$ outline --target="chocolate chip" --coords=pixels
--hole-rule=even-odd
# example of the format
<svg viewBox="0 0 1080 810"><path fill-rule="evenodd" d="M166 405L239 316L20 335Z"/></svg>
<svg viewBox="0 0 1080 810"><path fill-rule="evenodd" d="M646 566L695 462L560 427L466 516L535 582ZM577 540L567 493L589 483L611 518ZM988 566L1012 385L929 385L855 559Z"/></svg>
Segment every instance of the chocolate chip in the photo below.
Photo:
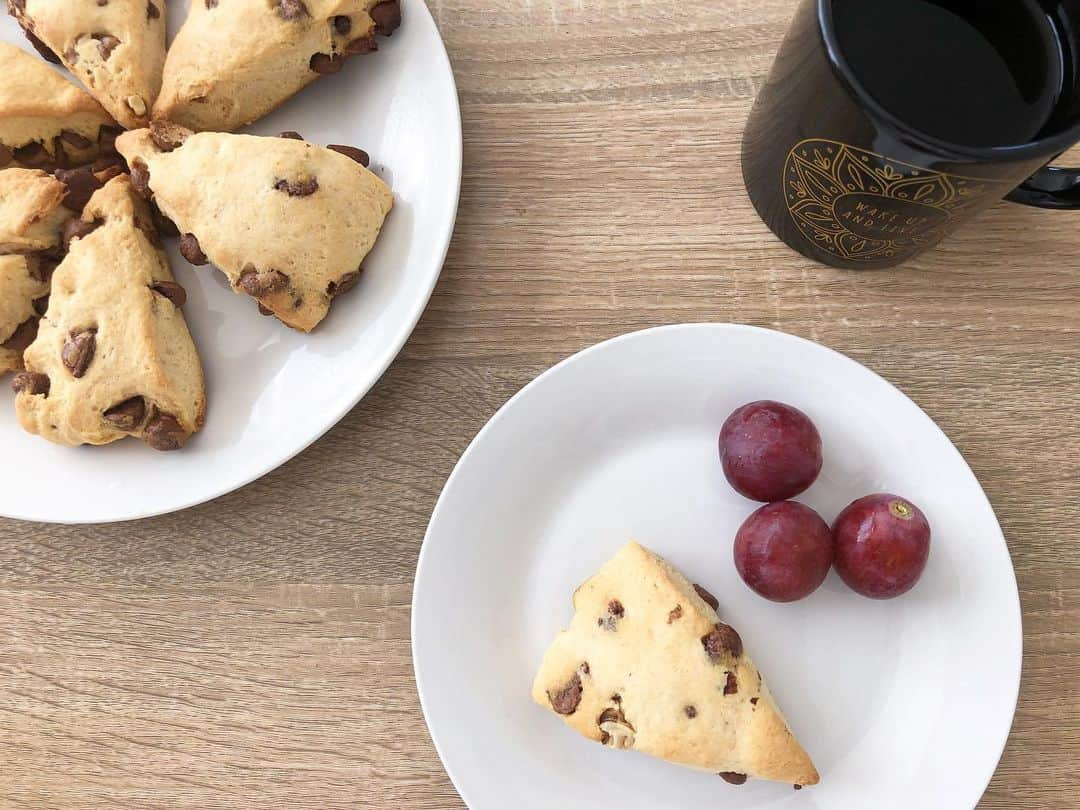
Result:
<svg viewBox="0 0 1080 810"><path fill-rule="evenodd" d="M27 168L45 168L51 165L54 160L42 143L38 142L31 142L15 149L13 154L15 161Z"/></svg>
<svg viewBox="0 0 1080 810"><path fill-rule="evenodd" d="M124 131L120 128L109 126L103 126L99 128L98 139L99 148L103 152L115 152L115 138Z"/></svg>
<svg viewBox="0 0 1080 810"><path fill-rule="evenodd" d="M625 613L624 605L618 600L611 600L608 604L608 611L610 615L616 618L622 618Z"/></svg>
<svg viewBox="0 0 1080 810"><path fill-rule="evenodd" d="M279 133L277 137L286 139L290 139L304 141L303 137L297 132L293 131L284 131Z"/></svg>
<svg viewBox="0 0 1080 810"><path fill-rule="evenodd" d="M96 345L96 328L90 328L76 332L72 332L64 342L61 353L61 359L64 365L76 379L83 377L92 361L94 356Z"/></svg>
<svg viewBox="0 0 1080 810"><path fill-rule="evenodd" d="M76 239L82 239L105 223L100 218L90 222L79 219L73 219L64 225L62 235L63 243L65 250L69 250L71 242Z"/></svg>
<svg viewBox="0 0 1080 810"><path fill-rule="evenodd" d="M324 53L317 53L312 55L309 61L309 68L313 71L321 75L330 75L335 74L341 70L344 60L343 58L339 58L336 54L332 56Z"/></svg>
<svg viewBox="0 0 1080 810"><path fill-rule="evenodd" d="M317 179L312 177L301 180L290 181L284 179L278 180L273 186L277 190L286 192L291 197L304 197L312 195L318 190L319 186Z"/></svg>
<svg viewBox="0 0 1080 810"><path fill-rule="evenodd" d="M350 33L352 25L350 17L343 15L338 15L333 18L333 24L336 32L341 35L344 36Z"/></svg>
<svg viewBox="0 0 1080 810"><path fill-rule="evenodd" d="M208 10L218 7L218 0L205 0L205 5Z"/></svg>
<svg viewBox="0 0 1080 810"><path fill-rule="evenodd" d="M152 448L161 451L170 451L180 449L187 441L189 434L173 415L158 412L145 427L143 439Z"/></svg>
<svg viewBox="0 0 1080 810"><path fill-rule="evenodd" d="M178 229L173 221L164 215L154 202L150 203L151 218L158 233L169 236L175 237L180 235Z"/></svg>
<svg viewBox="0 0 1080 810"><path fill-rule="evenodd" d="M369 13L375 24L375 32L384 36L389 36L401 25L401 12L398 0L387 0L374 6Z"/></svg>
<svg viewBox="0 0 1080 810"><path fill-rule="evenodd" d="M39 317L43 317L47 313L50 296L46 295L41 297L37 298L32 301L32 306L35 312Z"/></svg>
<svg viewBox="0 0 1080 810"><path fill-rule="evenodd" d="M13 390L17 393L25 393L33 395L48 395L50 388L50 380L46 374L27 371L17 373L13 378L11 384Z"/></svg>
<svg viewBox="0 0 1080 810"><path fill-rule="evenodd" d="M605 722L622 722L623 718L621 710L609 707L602 711L597 720L598 725Z"/></svg>
<svg viewBox="0 0 1080 810"><path fill-rule="evenodd" d="M13 159L13 154L11 149L3 144L0 144L0 168L7 166Z"/></svg>
<svg viewBox="0 0 1080 810"><path fill-rule="evenodd" d="M331 281L327 287L327 295L333 298L342 294L353 288L358 282L360 278L360 271L354 271L345 275L335 282Z"/></svg>
<svg viewBox="0 0 1080 810"><path fill-rule="evenodd" d="M378 47L373 35L368 36L358 38L347 43L343 49L342 53L346 56L367 54L377 51Z"/></svg>
<svg viewBox="0 0 1080 810"><path fill-rule="evenodd" d="M150 135L156 146L164 152L170 152L183 145L190 133L184 128L166 121L155 119L149 123Z"/></svg>
<svg viewBox="0 0 1080 810"><path fill-rule="evenodd" d="M181 285L175 282L167 281L160 281L151 285L151 289L156 293L168 299L178 308L182 307L186 301L186 291Z"/></svg>
<svg viewBox="0 0 1080 810"><path fill-rule="evenodd" d="M85 149L92 145L92 141L84 136L71 130L65 129L60 132L61 139L72 146L78 149Z"/></svg>
<svg viewBox="0 0 1080 810"><path fill-rule="evenodd" d="M554 692L548 691L549 700L555 712L562 715L571 715L576 711L581 700L583 690L580 677L576 672L565 686Z"/></svg>
<svg viewBox="0 0 1080 810"><path fill-rule="evenodd" d="M97 6L102 7L106 6L108 4L108 0L96 0L96 2Z"/></svg>
<svg viewBox="0 0 1080 810"><path fill-rule="evenodd" d="M714 664L723 661L725 656L737 658L741 655L743 647L739 634L727 624L720 622L715 625L714 629L700 639L706 653Z"/></svg>
<svg viewBox="0 0 1080 810"><path fill-rule="evenodd" d="M677 605L668 613L667 623L671 624L675 621L681 618L683 614L683 610L681 605Z"/></svg>
<svg viewBox="0 0 1080 810"><path fill-rule="evenodd" d="M36 280L43 283L50 281L53 273L59 263L58 257L40 253L27 257L28 270L30 275Z"/></svg>
<svg viewBox="0 0 1080 810"><path fill-rule="evenodd" d="M799 784L793 784L793 789L797 791L802 790L803 786Z"/></svg>
<svg viewBox="0 0 1080 810"><path fill-rule="evenodd" d="M73 47L69 47L63 52L64 60L70 64L76 64L79 60L79 54Z"/></svg>
<svg viewBox="0 0 1080 810"><path fill-rule="evenodd" d="M734 772L721 772L719 775L727 782L733 785L743 785L747 780L747 776L748 775Z"/></svg>
<svg viewBox="0 0 1080 810"><path fill-rule="evenodd" d="M14 331L0 346L9 350L21 353L32 343L36 337L38 328L38 320L37 316L34 316L22 322Z"/></svg>
<svg viewBox="0 0 1080 810"><path fill-rule="evenodd" d="M98 50L103 60L108 60L116 47L120 44L120 40L116 37L110 34L96 35L93 37L98 40Z"/></svg>
<svg viewBox="0 0 1080 810"><path fill-rule="evenodd" d="M590 674L590 668L588 662L583 662L579 669L581 673L586 675Z"/></svg>
<svg viewBox="0 0 1080 810"><path fill-rule="evenodd" d="M83 166L75 169L60 169L55 172L55 177L64 184L66 191L62 202L65 207L78 213L82 211L95 191L101 188L103 184L93 172L90 166Z"/></svg>
<svg viewBox="0 0 1080 810"><path fill-rule="evenodd" d="M156 5L152 2L148 2L147 7L147 20L160 18L160 12Z"/></svg>
<svg viewBox="0 0 1080 810"><path fill-rule="evenodd" d="M370 162L369 155L364 150L351 146L335 144L329 144L326 148L330 150L338 152L350 158L364 167L368 167Z"/></svg>
<svg viewBox="0 0 1080 810"><path fill-rule="evenodd" d="M130 164L130 173L132 186L141 196L148 200L153 200L153 193L149 186L150 178L149 170L145 162L136 157Z"/></svg>
<svg viewBox="0 0 1080 810"><path fill-rule="evenodd" d="M179 251L188 262L199 267L208 263L208 259L202 250L197 238L191 233L181 235L179 243Z"/></svg>
<svg viewBox="0 0 1080 810"><path fill-rule="evenodd" d="M121 430L129 432L137 428L142 422L146 413L146 406L142 396L134 396L106 410L103 415L105 419Z"/></svg>
<svg viewBox="0 0 1080 810"><path fill-rule="evenodd" d="M696 709L693 705L688 705L684 707L684 712L687 718L692 719L696 718L698 713Z"/></svg>
<svg viewBox="0 0 1080 810"><path fill-rule="evenodd" d="M244 292L253 297L260 298L281 290L288 286L289 281L288 276L274 269L262 270L257 270L251 265L247 265L241 272L238 281L238 285Z"/></svg>
<svg viewBox="0 0 1080 810"><path fill-rule="evenodd" d="M753 705L756 706L758 702L759 698L755 697L751 698L749 702Z"/></svg>
<svg viewBox="0 0 1080 810"><path fill-rule="evenodd" d="M275 10L280 18L287 21L293 21L310 16L308 9L302 0L275 0Z"/></svg>
<svg viewBox="0 0 1080 810"><path fill-rule="evenodd" d="M60 57L31 31L24 27L24 33L27 39L37 52L47 61L54 64L62 64Z"/></svg>
<svg viewBox="0 0 1080 810"><path fill-rule="evenodd" d="M719 604L718 600L708 591L699 585L694 583L693 587L698 596L710 606L714 611L718 610Z"/></svg>
<svg viewBox="0 0 1080 810"><path fill-rule="evenodd" d="M274 311L270 309L259 303L258 308L260 315L265 316L270 316L274 315Z"/></svg>
<svg viewBox="0 0 1080 810"><path fill-rule="evenodd" d="M726 696L737 693L738 689L738 684L736 676L733 672L726 672L726 678L723 693Z"/></svg>

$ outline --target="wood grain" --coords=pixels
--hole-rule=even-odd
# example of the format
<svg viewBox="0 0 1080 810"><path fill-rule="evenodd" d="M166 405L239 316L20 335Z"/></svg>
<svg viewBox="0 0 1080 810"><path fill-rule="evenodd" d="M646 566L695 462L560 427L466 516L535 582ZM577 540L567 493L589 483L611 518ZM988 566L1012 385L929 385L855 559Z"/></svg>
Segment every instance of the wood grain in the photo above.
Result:
<svg viewBox="0 0 1080 810"><path fill-rule="evenodd" d="M237 493L176 515L121 525L65 528L0 520L0 807L343 807L432 809L463 807L438 762L418 708L409 655L408 608L414 563L437 493L469 440L504 400L550 364L588 345L633 329L672 322L735 321L774 327L823 342L867 364L910 394L953 437L985 486L1006 531L1022 595L1025 627L1025 672L1013 735L981 808L1007 810L1078 807L1076 768L1080 747L1080 218L1002 204L925 258L898 271L859 274L813 265L776 242L755 215L740 186L738 148L742 125L795 5L789 0L430 0L459 81L466 146L460 218L442 279L418 329L382 382L341 424L294 461Z"/></svg>

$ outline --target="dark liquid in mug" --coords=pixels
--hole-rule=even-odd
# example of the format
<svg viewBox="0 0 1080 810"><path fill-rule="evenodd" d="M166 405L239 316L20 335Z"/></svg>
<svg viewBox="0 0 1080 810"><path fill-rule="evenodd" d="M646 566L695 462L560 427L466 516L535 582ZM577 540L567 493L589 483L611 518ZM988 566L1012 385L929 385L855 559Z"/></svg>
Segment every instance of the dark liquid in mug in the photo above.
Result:
<svg viewBox="0 0 1080 810"><path fill-rule="evenodd" d="M1037 139L1050 121L1061 97L1065 73L1065 61L1053 21L1035 0L833 0L835 28L842 53L857 78L880 105L911 128L957 145L983 147L1018 145Z"/></svg>

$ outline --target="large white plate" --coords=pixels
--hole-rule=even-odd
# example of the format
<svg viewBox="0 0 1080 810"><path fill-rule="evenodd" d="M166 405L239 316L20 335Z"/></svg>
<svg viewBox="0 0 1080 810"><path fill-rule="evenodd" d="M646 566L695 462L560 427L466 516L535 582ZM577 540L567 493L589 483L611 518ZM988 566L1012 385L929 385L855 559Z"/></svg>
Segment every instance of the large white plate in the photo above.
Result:
<svg viewBox="0 0 1080 810"><path fill-rule="evenodd" d="M615 808L633 810L798 807L837 810L956 810L975 806L995 768L1009 731L1018 691L1022 638L1016 582L1002 533L977 480L950 441L917 406L881 378L842 355L798 338L742 325L687 325L638 332L593 347L556 366L518 393L482 430L454 470L436 506L420 557L413 599L414 664L425 716L446 769L471 810ZM715 594L821 773L821 785L795 793L789 785L752 782L736 789L715 777L587 742L529 699L530 683L546 646L571 617L571 592L632 536L651 547ZM819 481L800 498L831 521L850 500L873 491L901 492L925 509L934 531L929 567L916 589L898 600L877 603L855 595L834 574L806 601L783 606L759 599L742 584L732 563L732 539L740 522L756 507L726 485L715 447L720 425L735 407L762 397L790 402L810 414L823 436L826 463Z"/></svg>
<svg viewBox="0 0 1080 810"><path fill-rule="evenodd" d="M405 342L425 306L439 274L454 224L460 180L461 130L455 83L442 41L423 0L402 0L404 22L391 38L380 38L378 53L350 59L340 74L320 79L247 131L263 135L294 129L316 144L340 143L360 146L372 154L372 168L393 186L395 205L358 286L335 303L330 315L311 335L296 334L273 319L260 317L250 299L232 293L222 274L210 267L194 269L170 246L174 270L189 295L184 311L205 367L208 397L207 426L181 451L164 455L130 439L105 447L63 448L22 432L15 419L7 377L0 382L0 444L5 458L18 460L0 465L0 515L52 522L99 522L144 517L184 508L224 494L265 474L299 452L342 418L375 383ZM33 53L13 19L0 17L0 37ZM170 0L170 32L178 30L188 4Z"/></svg>

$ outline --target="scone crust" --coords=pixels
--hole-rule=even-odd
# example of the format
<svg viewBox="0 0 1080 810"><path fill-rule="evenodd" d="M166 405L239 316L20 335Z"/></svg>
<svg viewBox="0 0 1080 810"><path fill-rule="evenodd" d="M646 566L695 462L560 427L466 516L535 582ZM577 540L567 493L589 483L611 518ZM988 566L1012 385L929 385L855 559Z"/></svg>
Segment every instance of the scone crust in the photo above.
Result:
<svg viewBox="0 0 1080 810"><path fill-rule="evenodd" d="M92 161L100 154L101 129L116 127L115 122L98 102L39 59L8 43L0 42L0 129L0 167L18 160L11 153L33 143L40 143L49 155L51 165L76 165Z"/></svg>
<svg viewBox="0 0 1080 810"><path fill-rule="evenodd" d="M551 710L555 696L577 675L582 687L580 701L573 713L562 715L564 721L586 737L599 741L605 736L598 724L604 710L620 710L634 730L633 749L676 763L715 773L726 772L801 785L814 785L820 780L811 760L793 736L740 640L738 654L728 650L711 657L702 641L722 624L716 612L696 593L691 583L666 561L636 543L629 544L574 593L575 616L569 629L561 633L549 648L533 685L532 696L539 705Z"/></svg>
<svg viewBox="0 0 1080 810"><path fill-rule="evenodd" d="M117 121L127 128L145 126L160 89L165 53L165 0L109 0L104 4L93 2L66 3L55 0L9 0L9 9L24 28L31 31L55 53L69 70Z"/></svg>
<svg viewBox="0 0 1080 810"><path fill-rule="evenodd" d="M374 51L375 23L369 12L380 0L304 0L302 12L298 6L275 3L264 0L230 0L216 3L192 2L185 22L171 45L165 62L162 89L153 111L154 117L169 120L196 131L232 131L265 115L321 75L309 65L314 54L340 55L346 52L351 42ZM348 18L348 34L341 33L333 22L338 18Z"/></svg>
<svg viewBox="0 0 1080 810"><path fill-rule="evenodd" d="M48 376L48 393L18 392L15 410L24 429L62 445L105 444L129 435L145 439L150 422L159 414L171 414L189 436L201 427L206 409L202 368L179 306L159 291L174 280L165 254L157 242L147 204L133 192L128 176L122 175L111 180L91 198L83 213L83 222L100 224L88 234L72 241L67 255L54 273L49 306L39 326L37 338L24 354L27 371ZM66 342L89 330L95 330L93 355L80 377L63 360ZM144 414L135 424L124 430L104 417L105 412L135 397L143 397Z"/></svg>
<svg viewBox="0 0 1080 810"><path fill-rule="evenodd" d="M160 149L147 129L123 133L115 144L130 166L145 167L156 206L185 234L194 235L208 260L226 274L236 292L250 295L288 326L306 332L315 327L328 313L335 287L354 277L374 243L393 204L393 194L382 180L346 155L299 140L218 133L189 133L181 146L166 152ZM253 272L286 279L272 291L256 294L243 277ZM290 193L287 186L306 186L304 194Z"/></svg>

